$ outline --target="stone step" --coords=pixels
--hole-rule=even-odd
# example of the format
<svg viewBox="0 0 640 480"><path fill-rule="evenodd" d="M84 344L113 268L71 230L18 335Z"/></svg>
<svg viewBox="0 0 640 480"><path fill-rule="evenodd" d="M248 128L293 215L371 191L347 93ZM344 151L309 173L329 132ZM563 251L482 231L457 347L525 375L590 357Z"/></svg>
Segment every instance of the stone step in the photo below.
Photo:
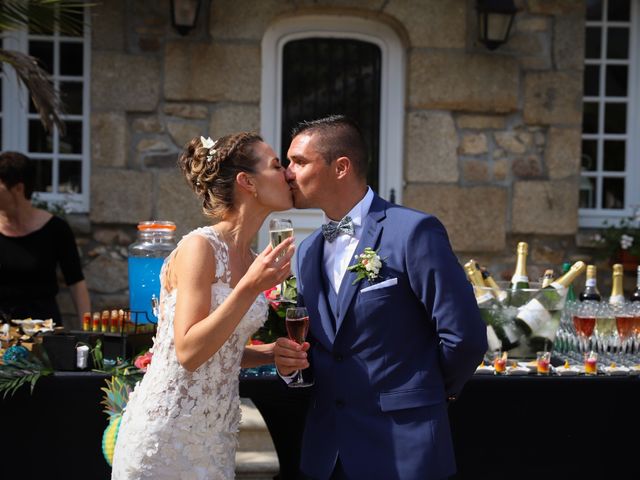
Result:
<svg viewBox="0 0 640 480"><path fill-rule="evenodd" d="M236 461L235 476L236 480L273 480L274 476L279 472L279 464L276 452L252 451L238 451L236 454Z"/></svg>
<svg viewBox="0 0 640 480"><path fill-rule="evenodd" d="M239 440L238 451L255 452L275 452L275 448L267 427L260 413L251 400L247 398L241 398L241 403L242 419L240 425L238 438Z"/></svg>

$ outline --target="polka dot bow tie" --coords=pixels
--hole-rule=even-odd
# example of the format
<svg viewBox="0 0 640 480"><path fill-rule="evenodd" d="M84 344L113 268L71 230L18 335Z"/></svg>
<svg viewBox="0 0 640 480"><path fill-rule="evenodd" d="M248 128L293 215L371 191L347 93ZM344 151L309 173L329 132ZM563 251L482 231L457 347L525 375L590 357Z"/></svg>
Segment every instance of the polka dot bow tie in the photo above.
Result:
<svg viewBox="0 0 640 480"><path fill-rule="evenodd" d="M322 224L322 232L326 240L331 243L341 234L354 235L354 225L352 220L350 216L346 216L339 222L331 221L326 224Z"/></svg>

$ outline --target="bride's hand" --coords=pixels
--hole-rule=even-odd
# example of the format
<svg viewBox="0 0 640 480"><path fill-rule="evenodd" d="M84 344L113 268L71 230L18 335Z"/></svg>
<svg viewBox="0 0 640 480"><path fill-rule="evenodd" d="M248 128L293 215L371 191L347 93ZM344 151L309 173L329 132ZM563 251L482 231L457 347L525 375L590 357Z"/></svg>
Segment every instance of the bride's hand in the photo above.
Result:
<svg viewBox="0 0 640 480"><path fill-rule="evenodd" d="M291 275L291 259L295 251L294 238L288 238L273 249L270 244L258 255L245 274L241 281L258 293L260 293L276 285L281 283Z"/></svg>

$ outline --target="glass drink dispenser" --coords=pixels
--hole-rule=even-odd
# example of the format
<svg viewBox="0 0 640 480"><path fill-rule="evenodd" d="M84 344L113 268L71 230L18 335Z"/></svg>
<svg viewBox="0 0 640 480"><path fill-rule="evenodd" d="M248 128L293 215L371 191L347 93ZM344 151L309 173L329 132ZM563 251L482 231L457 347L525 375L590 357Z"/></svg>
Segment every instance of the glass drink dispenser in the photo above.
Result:
<svg viewBox="0 0 640 480"><path fill-rule="evenodd" d="M137 240L128 247L129 304L131 312L131 320L139 325L150 322L157 323L157 307L160 295L160 271L164 260L176 246L175 239L175 223L168 221L145 221L139 223L137 227L138 231Z"/></svg>

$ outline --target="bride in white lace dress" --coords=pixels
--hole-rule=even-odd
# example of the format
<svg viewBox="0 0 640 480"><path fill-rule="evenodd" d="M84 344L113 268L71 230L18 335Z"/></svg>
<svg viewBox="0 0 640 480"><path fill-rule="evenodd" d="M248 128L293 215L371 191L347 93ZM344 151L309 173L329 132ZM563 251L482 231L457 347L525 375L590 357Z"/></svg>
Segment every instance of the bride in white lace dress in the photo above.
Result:
<svg viewBox="0 0 640 480"><path fill-rule="evenodd" d="M158 329L153 348L153 359L144 377L131 394L123 416L113 458L112 479L234 479L235 455L240 415L238 385L240 368L273 363L273 344L249 346L246 341L266 320L267 302L260 293L287 278L294 247L290 239L272 250L269 246L257 256L250 249L251 241L269 213L292 208L290 189L284 177L284 170L272 149L255 134L241 133L220 138L215 143L202 137L193 139L180 157L179 164L189 183L202 201L205 214L222 220L214 226L199 228L186 235L165 261L161 273L161 293Z"/></svg>

